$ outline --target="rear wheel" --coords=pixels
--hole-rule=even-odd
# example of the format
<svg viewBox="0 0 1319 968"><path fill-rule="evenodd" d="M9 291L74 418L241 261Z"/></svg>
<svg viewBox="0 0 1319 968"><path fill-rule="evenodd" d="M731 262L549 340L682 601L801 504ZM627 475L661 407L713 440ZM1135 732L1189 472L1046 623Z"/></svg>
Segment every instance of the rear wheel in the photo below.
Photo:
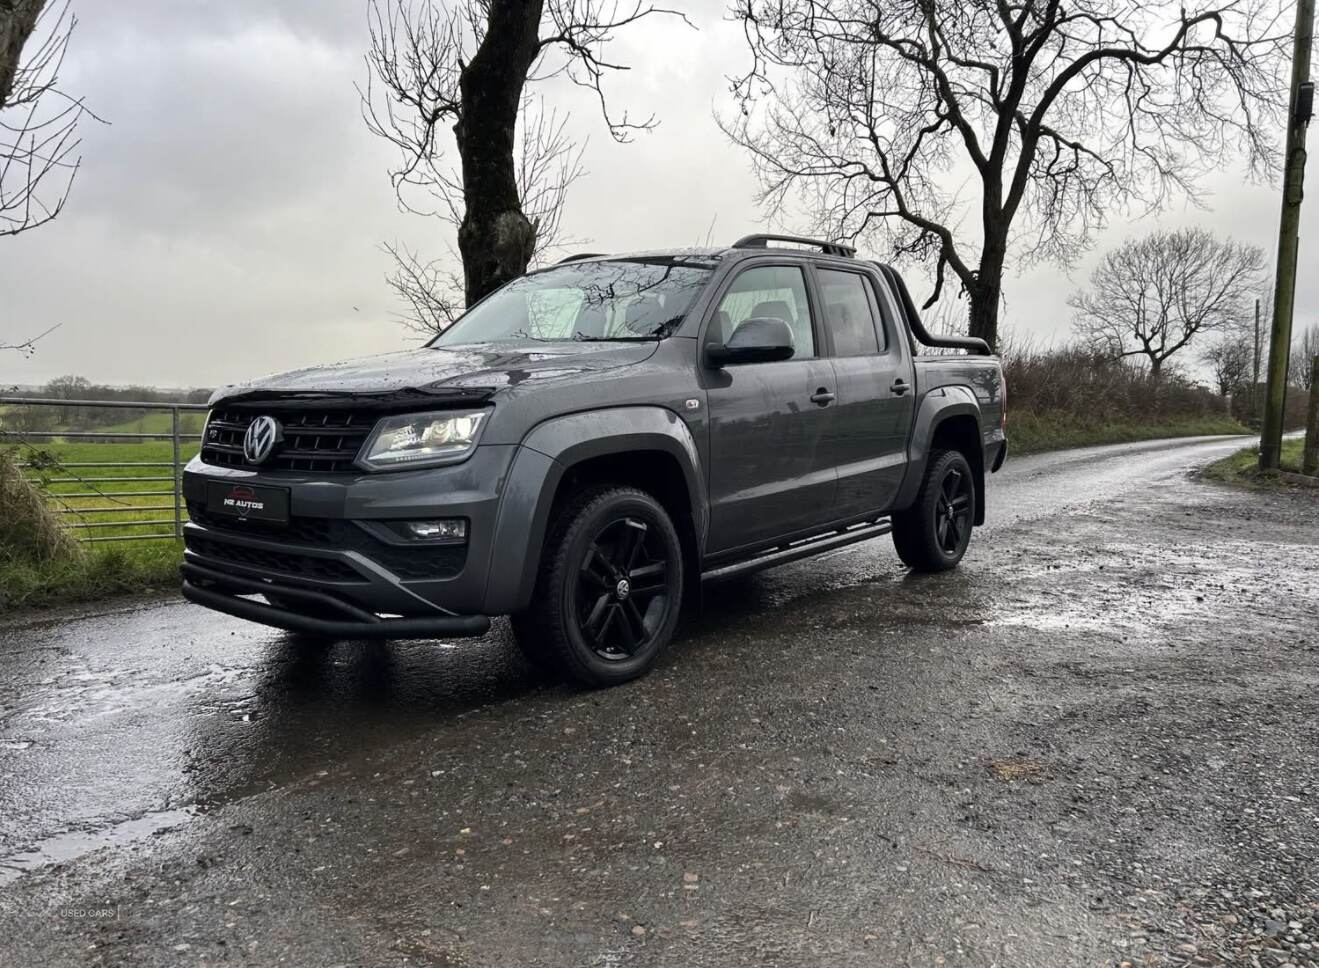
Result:
<svg viewBox="0 0 1319 968"><path fill-rule="evenodd" d="M683 565L679 536L666 510L650 495L630 487L602 486L583 493L558 513L547 538L531 610L517 617L512 625L523 651L538 666L550 665L581 683L597 687L621 683L646 673L674 633L682 603Z"/></svg>
<svg viewBox="0 0 1319 968"><path fill-rule="evenodd" d="M969 543L973 523L976 517L974 476L967 458L959 451L938 450L931 453L917 499L910 508L893 515L893 539L898 555L905 564L918 571L935 572L953 568L960 562Z"/></svg>

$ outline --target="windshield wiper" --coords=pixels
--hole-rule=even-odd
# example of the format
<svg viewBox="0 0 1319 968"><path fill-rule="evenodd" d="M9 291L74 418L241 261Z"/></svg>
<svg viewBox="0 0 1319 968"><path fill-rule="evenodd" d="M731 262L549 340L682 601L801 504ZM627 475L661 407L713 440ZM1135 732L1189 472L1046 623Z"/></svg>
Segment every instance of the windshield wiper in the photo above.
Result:
<svg viewBox="0 0 1319 968"><path fill-rule="evenodd" d="M605 342L620 341L624 342L647 341L651 341L660 338L658 334L652 335L618 336L594 336L582 333L579 331L573 336L573 341L596 342Z"/></svg>

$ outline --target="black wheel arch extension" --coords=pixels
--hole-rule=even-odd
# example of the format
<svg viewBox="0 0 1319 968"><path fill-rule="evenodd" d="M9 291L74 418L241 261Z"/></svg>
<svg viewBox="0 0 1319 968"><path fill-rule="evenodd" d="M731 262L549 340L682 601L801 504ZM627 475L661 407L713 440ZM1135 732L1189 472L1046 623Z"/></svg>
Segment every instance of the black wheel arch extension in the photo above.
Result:
<svg viewBox="0 0 1319 968"><path fill-rule="evenodd" d="M985 445L982 432L982 413L970 390L952 385L941 395L929 395L921 403L912 425L907 472L894 503L894 511L908 508L917 498L930 454L937 449L957 450L966 457L974 472L976 491L976 513L974 525L984 524L986 462Z"/></svg>
<svg viewBox="0 0 1319 968"><path fill-rule="evenodd" d="M631 406L557 416L543 422L524 437L504 491L514 499L501 501L495 547L507 549L517 545L524 549L516 566L500 575L492 574L486 597L486 613L501 614L518 612L529 605L549 523L567 495L584 485L606 483L638 487L655 497L670 515L689 554L698 554L708 527L708 500L699 450L686 423L672 411L658 406Z"/></svg>

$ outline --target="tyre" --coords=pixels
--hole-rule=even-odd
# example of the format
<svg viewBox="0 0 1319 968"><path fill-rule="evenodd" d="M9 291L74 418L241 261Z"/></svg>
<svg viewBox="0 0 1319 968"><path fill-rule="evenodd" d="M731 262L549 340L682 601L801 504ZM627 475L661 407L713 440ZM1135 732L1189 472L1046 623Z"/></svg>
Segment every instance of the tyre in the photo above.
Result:
<svg viewBox="0 0 1319 968"><path fill-rule="evenodd" d="M909 508L892 516L894 546L901 560L916 571L935 572L951 569L960 562L968 546L976 513L974 476L969 463L961 451L937 450L931 453L916 501Z"/></svg>
<svg viewBox="0 0 1319 968"><path fill-rule="evenodd" d="M531 609L515 619L512 626L525 655L538 667L549 667L587 686L607 686L630 680L647 672L674 633L681 607L684 575L681 543L667 511L650 495L633 487L599 486L582 493L561 509L551 524L543 552Z"/></svg>
<svg viewBox="0 0 1319 968"><path fill-rule="evenodd" d="M535 671L546 678L553 679L561 678L562 668L549 646L546 637L542 635L537 616L532 610L508 616L515 642L526 661Z"/></svg>

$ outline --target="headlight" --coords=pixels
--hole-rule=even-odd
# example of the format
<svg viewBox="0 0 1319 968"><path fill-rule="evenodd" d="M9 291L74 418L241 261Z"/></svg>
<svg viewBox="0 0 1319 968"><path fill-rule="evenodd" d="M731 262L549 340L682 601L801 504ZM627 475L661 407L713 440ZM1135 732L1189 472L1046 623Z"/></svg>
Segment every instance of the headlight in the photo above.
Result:
<svg viewBox="0 0 1319 968"><path fill-rule="evenodd" d="M374 428L358 459L359 465L369 470L378 470L450 462L463 458L473 449L488 411L443 411L430 413L400 415L381 419Z"/></svg>

